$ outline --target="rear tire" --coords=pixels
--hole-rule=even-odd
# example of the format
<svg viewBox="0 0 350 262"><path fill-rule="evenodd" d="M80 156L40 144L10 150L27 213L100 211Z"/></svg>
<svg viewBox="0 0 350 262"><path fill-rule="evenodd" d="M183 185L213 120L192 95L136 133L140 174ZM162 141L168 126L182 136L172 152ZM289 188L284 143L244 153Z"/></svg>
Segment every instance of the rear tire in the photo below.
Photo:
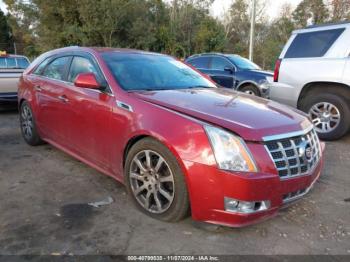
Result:
<svg viewBox="0 0 350 262"><path fill-rule="evenodd" d="M28 102L26 101L25 101L21 103L20 110L20 118L21 132L23 137L27 144L34 146L40 145L44 143L42 139L40 137L38 133L33 112Z"/></svg>
<svg viewBox="0 0 350 262"><path fill-rule="evenodd" d="M349 103L344 96L337 92L337 89L333 89L332 92L328 91L323 91L323 89L318 89L307 94L307 96L302 99L300 109L309 114L315 126L315 128L320 138L324 140L335 140L340 138L345 135L348 131L350 127L350 110Z"/></svg>
<svg viewBox="0 0 350 262"><path fill-rule="evenodd" d="M259 89L256 86L252 85L246 85L248 86L244 86L240 91L245 93L248 94L260 97L261 96L260 93Z"/></svg>
<svg viewBox="0 0 350 262"><path fill-rule="evenodd" d="M147 215L160 220L170 222L178 221L184 218L189 213L189 201L187 187L183 173L176 159L166 146L154 139L150 138L144 138L133 145L127 155L124 171L125 175L125 180L128 192L137 208Z"/></svg>

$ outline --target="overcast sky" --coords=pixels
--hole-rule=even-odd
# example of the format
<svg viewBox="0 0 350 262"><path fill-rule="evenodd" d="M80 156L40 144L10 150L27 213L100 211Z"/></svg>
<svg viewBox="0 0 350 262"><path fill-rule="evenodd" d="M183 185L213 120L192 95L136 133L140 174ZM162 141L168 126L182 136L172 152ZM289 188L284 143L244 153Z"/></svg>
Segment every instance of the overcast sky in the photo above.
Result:
<svg viewBox="0 0 350 262"><path fill-rule="evenodd" d="M279 15L281 7L286 3L290 3L294 9L302 0L264 0L267 2L266 5L266 12L270 19L274 19L275 18ZM215 1L211 9L211 11L212 15L217 16L218 16L222 15L223 11L228 9L233 0L215 0Z"/></svg>
<svg viewBox="0 0 350 262"><path fill-rule="evenodd" d="M302 1L300 0L265 0L269 3L265 6L267 6L266 11L271 20L279 15L279 11L281 7L284 3L289 3L294 7L298 6L296 5ZM215 1L211 9L211 11L212 15L216 16L220 16L223 12L223 11L228 9L233 0L215 0ZM0 7L5 13L6 11L6 6L3 1L4 0L0 0Z"/></svg>

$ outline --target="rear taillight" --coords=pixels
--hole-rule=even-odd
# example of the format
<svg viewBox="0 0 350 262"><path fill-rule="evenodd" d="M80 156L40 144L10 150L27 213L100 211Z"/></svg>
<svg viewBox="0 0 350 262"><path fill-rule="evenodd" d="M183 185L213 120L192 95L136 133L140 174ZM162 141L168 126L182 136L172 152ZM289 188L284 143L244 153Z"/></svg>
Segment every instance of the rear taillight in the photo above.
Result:
<svg viewBox="0 0 350 262"><path fill-rule="evenodd" d="M283 60L279 59L276 61L274 73L274 82L278 82L279 74L279 73L281 62Z"/></svg>

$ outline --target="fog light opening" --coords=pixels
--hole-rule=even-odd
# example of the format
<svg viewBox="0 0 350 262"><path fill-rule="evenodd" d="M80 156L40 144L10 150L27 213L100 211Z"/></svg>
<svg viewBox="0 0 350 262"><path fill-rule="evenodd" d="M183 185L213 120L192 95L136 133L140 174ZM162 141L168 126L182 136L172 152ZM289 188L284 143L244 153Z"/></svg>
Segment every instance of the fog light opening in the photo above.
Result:
<svg viewBox="0 0 350 262"><path fill-rule="evenodd" d="M246 201L242 201L226 197L224 198L225 210L226 211L238 213L244 213L246 214L258 212L266 210L270 208L270 201L266 200L267 201L254 201L250 202Z"/></svg>

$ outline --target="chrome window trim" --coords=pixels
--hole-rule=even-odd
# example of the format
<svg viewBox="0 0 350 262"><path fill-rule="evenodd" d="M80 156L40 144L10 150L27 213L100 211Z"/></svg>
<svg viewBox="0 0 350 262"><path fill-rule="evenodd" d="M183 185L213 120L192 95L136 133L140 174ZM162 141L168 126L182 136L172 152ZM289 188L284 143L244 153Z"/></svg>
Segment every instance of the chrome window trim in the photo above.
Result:
<svg viewBox="0 0 350 262"><path fill-rule="evenodd" d="M75 50L71 51L66 51L67 53L72 52L72 54L70 54L64 53L66 52L54 54L45 58L34 68L36 68L43 62L47 59L52 59L53 57L53 60L48 63L49 64L54 60L57 58L65 56L72 56L73 59L75 55L76 57L77 55L73 53L75 52L81 52L89 54L94 58L99 68L99 69L102 73L104 78L108 85L108 90L109 88L110 92L104 92L100 90L93 89L89 89L99 93L108 95L112 97L115 97L114 93L107 80L106 74L104 72L101 67L101 65L96 56L92 53L88 51L84 50ZM38 77L39 77L67 84L74 86L71 82L58 79L50 78L43 75L36 74L34 73L35 69L29 74L32 74ZM57 56L57 57L54 56L58 55ZM46 66L44 67L48 66L47 64Z"/></svg>
<svg viewBox="0 0 350 262"><path fill-rule="evenodd" d="M46 79L53 81L54 81L68 85L72 87L75 87L73 83L67 81L51 78L41 75L36 75L35 73L35 76ZM102 94L105 94L112 97L115 97L113 93L105 92L102 91L97 89L87 88L86 89ZM111 91L111 88L110 89Z"/></svg>
<svg viewBox="0 0 350 262"><path fill-rule="evenodd" d="M269 141L278 140L286 138L290 138L292 137L304 135L311 131L313 129L313 125L310 125L310 126L302 130L293 132L285 133L276 135L266 136L262 138L264 142L265 141Z"/></svg>

